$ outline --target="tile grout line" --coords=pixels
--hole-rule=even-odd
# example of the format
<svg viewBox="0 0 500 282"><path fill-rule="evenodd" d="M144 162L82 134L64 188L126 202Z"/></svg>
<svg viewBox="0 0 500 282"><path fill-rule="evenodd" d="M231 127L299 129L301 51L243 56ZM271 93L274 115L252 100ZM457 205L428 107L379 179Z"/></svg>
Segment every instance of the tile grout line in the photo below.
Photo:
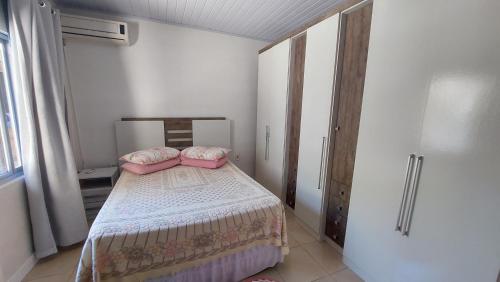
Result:
<svg viewBox="0 0 500 282"><path fill-rule="evenodd" d="M310 252L307 248L303 248L313 259L316 262L324 269L322 270L326 270L327 273L329 273L327 269L326 269L319 263L318 262L314 257L314 256L311 251ZM344 269L348 268L343 262L342 264L344 265L343 268L340 269L335 271L328 275L332 275L341 271L346 270ZM338 252L334 249L329 246L327 247L329 247L335 252L338 254ZM317 242L313 242L311 243L307 243L305 244L310 244L315 243ZM319 243L321 243L321 241L316 241ZM341 253L340 256L342 256Z"/></svg>
<svg viewBox="0 0 500 282"><path fill-rule="evenodd" d="M315 241L306 243L303 243L295 239L297 242L298 246L297 246L293 248L299 247L305 251L313 260L318 265L327 275L318 278L309 282L312 282L317 281L326 277L332 277L336 282L336 279L332 276L347 269L349 269L348 268L344 263L342 268L335 271L331 273L320 263L318 263L318 261L314 256L308 249L304 247L304 245L316 243L321 243L322 241L315 239ZM341 254L331 246L327 246L333 251L338 254L339 254L342 258L343 254Z"/></svg>

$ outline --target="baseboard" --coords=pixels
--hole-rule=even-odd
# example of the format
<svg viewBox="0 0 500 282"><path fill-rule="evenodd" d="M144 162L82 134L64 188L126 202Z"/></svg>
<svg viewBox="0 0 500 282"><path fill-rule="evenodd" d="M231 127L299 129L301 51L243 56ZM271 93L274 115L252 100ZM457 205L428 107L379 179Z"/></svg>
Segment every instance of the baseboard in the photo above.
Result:
<svg viewBox="0 0 500 282"><path fill-rule="evenodd" d="M296 221L304 230L316 239L316 240L321 241L321 235L317 233L304 222L298 217L296 215Z"/></svg>
<svg viewBox="0 0 500 282"><path fill-rule="evenodd" d="M376 281L360 268L352 261L347 257L344 255L342 259L344 264L352 271L357 275L364 281Z"/></svg>
<svg viewBox="0 0 500 282"><path fill-rule="evenodd" d="M341 247L329 237L325 236L324 239L325 242L336 250L341 254L342 254L342 259L344 264L361 278L365 281L374 281L374 280L370 278L367 274L352 261L347 257L343 254L344 252L343 248Z"/></svg>
<svg viewBox="0 0 500 282"><path fill-rule="evenodd" d="M308 233L316 239L316 240L321 241L323 240L323 236L320 234L319 234L316 232L304 222L295 214L295 210L291 208L285 203L285 208L287 211L287 212L291 213L295 216L296 220L296 221L299 225L301 227ZM342 253L341 250L340 253Z"/></svg>
<svg viewBox="0 0 500 282"><path fill-rule="evenodd" d="M34 255L31 255L23 264L7 281L8 282L21 282L25 277L32 269L34 267L38 260L36 259Z"/></svg>
<svg viewBox="0 0 500 282"><path fill-rule="evenodd" d="M338 252L341 254L343 254L343 248L341 247L335 242L330 238L328 236L324 236L324 241Z"/></svg>

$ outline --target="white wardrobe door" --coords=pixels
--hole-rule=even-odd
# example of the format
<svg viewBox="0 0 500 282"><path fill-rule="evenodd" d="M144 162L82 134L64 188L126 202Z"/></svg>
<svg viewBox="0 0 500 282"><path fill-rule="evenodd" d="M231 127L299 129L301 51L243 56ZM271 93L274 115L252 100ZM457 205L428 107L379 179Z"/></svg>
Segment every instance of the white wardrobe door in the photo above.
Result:
<svg viewBox="0 0 500 282"><path fill-rule="evenodd" d="M388 1L374 1L366 75L360 123L344 250L344 259L351 268L360 270L359 274L367 281L417 281L402 279L403 272L412 276L424 270L424 261L409 263L399 256L400 250L409 240L395 229L401 202L406 168L409 154L418 152L427 93L433 78L430 70L434 59L429 60L429 54L435 54L431 42L438 41L428 37L429 31L433 31L438 24L433 19L445 22L435 15L441 15L446 11L427 13L426 5L430 5L431 1ZM441 281L454 281L445 279Z"/></svg>
<svg viewBox="0 0 500 282"><path fill-rule="evenodd" d="M259 55L258 78L257 124L256 141L256 180L280 198L282 198L283 190L284 152L288 87L289 54L290 48L290 40L288 39ZM269 138L266 137L266 131L269 131Z"/></svg>
<svg viewBox="0 0 500 282"><path fill-rule="evenodd" d="M339 16L335 15L313 26L307 30L307 44L305 58L304 80L299 154L297 180L296 203L295 214L316 232L320 233L320 225L323 190L323 181L325 173L325 158L327 149L335 64L337 49L337 38L339 23Z"/></svg>
<svg viewBox="0 0 500 282"><path fill-rule="evenodd" d="M414 208L414 213L409 236L400 252L397 281L424 281L428 282L449 281L461 282L474 281L496 281L500 268L500 100L500 37L490 35L498 32L500 21L498 14L500 5L496 4L496 10L491 8L492 1L479 0L474 2L460 1L451 6L441 3L434 2L433 9L447 17L433 18L434 24L432 31L427 31L427 42L435 42L435 49L422 64L430 66L429 77L433 78L427 93L427 104L423 121L421 144L419 151L424 157L419 187ZM464 17L468 18L467 22L462 21Z"/></svg>

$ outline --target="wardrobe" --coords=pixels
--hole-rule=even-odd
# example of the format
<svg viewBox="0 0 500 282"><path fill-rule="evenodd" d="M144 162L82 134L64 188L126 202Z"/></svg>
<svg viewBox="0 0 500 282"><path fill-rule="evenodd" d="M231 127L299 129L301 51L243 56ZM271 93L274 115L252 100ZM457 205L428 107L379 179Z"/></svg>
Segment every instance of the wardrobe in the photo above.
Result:
<svg viewBox="0 0 500 282"><path fill-rule="evenodd" d="M288 203L302 222L319 235L324 191L325 165L327 153L332 101L332 90L334 78L339 20L338 13L312 26L297 36L286 40L259 54L258 96L257 109L256 172L257 181Z"/></svg>
<svg viewBox="0 0 500 282"><path fill-rule="evenodd" d="M491 0L465 1L421 1L375 0L361 116L344 251L344 261L367 281L408 281L443 282L498 281L500 266L500 40L498 35L500 24L500 2Z"/></svg>
<svg viewBox="0 0 500 282"><path fill-rule="evenodd" d="M498 143L500 133L500 37L496 35L500 27L499 2L491 0L465 1L420 1L374 0L369 10L349 9L320 21L301 33L259 54L259 72L261 64L265 67L267 54L280 51L284 73L279 74L280 96L267 111L279 112L280 128L270 127L271 121L257 126L258 158L266 156L268 162L275 157L276 185L272 187L287 203L303 224L320 237L324 234L343 248L343 261L366 281L395 282L442 282L497 281L500 274L500 154ZM265 92L260 85L277 83L259 75L259 100L266 101ZM266 180L260 172L256 178L264 184ZM279 138L279 146L273 145L273 138ZM259 116L264 108L259 101Z"/></svg>
<svg viewBox="0 0 500 282"><path fill-rule="evenodd" d="M365 2L353 7L346 5L331 15L319 20L304 30L259 54L258 97L256 154L256 179L268 189L285 201L303 225L319 238L326 234L341 247L344 240L348 204L342 211L343 220L339 220L340 214L335 214L338 207L335 197L329 197L332 189L337 189L338 185L331 184L340 181L332 171L350 171L352 176L353 162L346 162L345 143L355 143L348 151L349 158L354 158L356 139L351 137L344 141L338 137L357 135L357 127L345 122L346 128L339 133L339 120L353 118L359 121L360 101L352 103L351 95L359 100L362 94L369 31L361 34L358 28L349 28L348 19L352 18L355 27L368 26L371 20L371 2ZM349 38L365 38L361 43ZM362 11L359 17L350 16ZM347 202L349 193L345 193L344 198ZM343 60L348 59L344 68Z"/></svg>

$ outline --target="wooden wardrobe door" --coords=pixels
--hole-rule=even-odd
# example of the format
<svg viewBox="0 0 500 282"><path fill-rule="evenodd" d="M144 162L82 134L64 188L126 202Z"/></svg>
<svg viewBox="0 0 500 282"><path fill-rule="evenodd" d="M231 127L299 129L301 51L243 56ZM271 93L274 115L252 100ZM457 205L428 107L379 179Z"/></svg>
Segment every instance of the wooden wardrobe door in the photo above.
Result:
<svg viewBox="0 0 500 282"><path fill-rule="evenodd" d="M297 174L298 158L300 139L301 114L302 106L302 101L304 74L304 67L306 44L306 33L304 33L292 40L290 79L289 116L288 123L289 121L288 139L288 148L287 157L288 161L287 176L287 187L286 202L291 208L295 208L295 199Z"/></svg>
<svg viewBox="0 0 500 282"><path fill-rule="evenodd" d="M342 34L343 38L339 65L340 81L338 85L339 90L335 100L337 104L337 120L333 123L334 133L330 177L328 203L325 233L342 247L344 242L349 204L349 197L352 183L361 109L363 94L371 21L372 3L364 7L347 14L343 15L342 22L344 29Z"/></svg>

